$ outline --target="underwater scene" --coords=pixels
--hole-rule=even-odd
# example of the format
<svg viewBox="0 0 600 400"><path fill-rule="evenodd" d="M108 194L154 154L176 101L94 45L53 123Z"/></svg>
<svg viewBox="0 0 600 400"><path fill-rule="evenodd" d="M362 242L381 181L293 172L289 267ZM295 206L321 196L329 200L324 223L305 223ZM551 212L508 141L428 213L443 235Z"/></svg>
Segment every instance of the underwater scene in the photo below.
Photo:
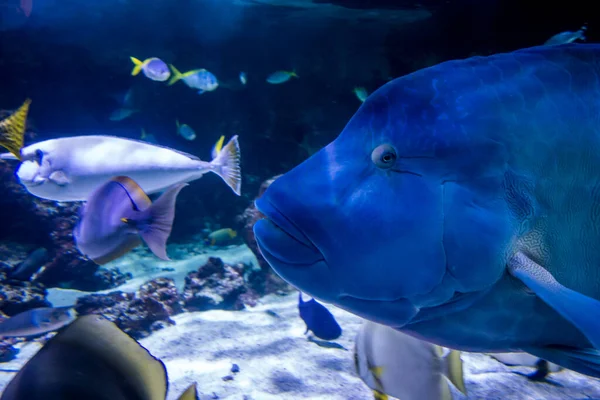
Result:
<svg viewBox="0 0 600 400"><path fill-rule="evenodd" d="M546 2L508 0L0 0L0 400L289 400L464 400L600 399L600 14L594 1Z"/></svg>

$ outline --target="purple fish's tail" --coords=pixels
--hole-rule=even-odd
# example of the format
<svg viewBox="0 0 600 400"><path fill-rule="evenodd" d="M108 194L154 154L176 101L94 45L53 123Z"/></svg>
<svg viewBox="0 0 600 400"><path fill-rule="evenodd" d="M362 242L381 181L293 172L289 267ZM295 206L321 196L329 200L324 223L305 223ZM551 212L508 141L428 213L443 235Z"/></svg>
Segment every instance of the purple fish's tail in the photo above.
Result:
<svg viewBox="0 0 600 400"><path fill-rule="evenodd" d="M166 251L166 242L171 232L175 214L175 205L177 196L183 187L188 185L183 183L171 187L166 191L148 208L141 213L145 214L139 219L149 222L140 229L139 234L150 249L158 258L165 260L169 260Z"/></svg>
<svg viewBox="0 0 600 400"><path fill-rule="evenodd" d="M240 157L240 151L237 134L230 139L230 141L221 149L219 149L221 141L220 139L213 152L214 159L213 159L210 164L212 171L219 175L232 190L239 196L241 193L241 180Z"/></svg>

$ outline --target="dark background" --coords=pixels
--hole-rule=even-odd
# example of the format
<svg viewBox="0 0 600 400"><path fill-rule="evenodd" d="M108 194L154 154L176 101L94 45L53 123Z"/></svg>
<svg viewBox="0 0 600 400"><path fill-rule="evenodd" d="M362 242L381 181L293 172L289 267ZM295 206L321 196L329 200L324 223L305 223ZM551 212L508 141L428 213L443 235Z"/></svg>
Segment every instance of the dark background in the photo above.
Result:
<svg viewBox="0 0 600 400"><path fill-rule="evenodd" d="M172 237L179 241L201 230L206 220L225 226L235 226L234 218L251 202L263 180L290 169L309 155L301 143L317 148L334 139L360 104L352 92L353 86L365 86L370 93L390 79L444 60L509 51L542 44L552 35L587 24L588 42L599 42L600 16L591 1L549 2L508 0L403 1L313 0L325 7L330 3L365 13L354 17L325 16L296 7L234 5L228 0L159 1L147 0L33 0L33 12L28 19L14 13L19 0L8 0L8 6L0 7L0 108L15 109L27 96L33 100L30 115L38 139L92 133L138 138L142 127L165 145L209 159L212 145L220 135L239 134L242 152L243 196L238 198L214 175L206 176L181 193L177 211L187 216L178 219ZM131 77L130 55L141 59L157 56L185 71L205 67L219 78L222 88L200 96L180 82L171 87L139 76ZM120 105L114 98L133 87L136 106L142 111L119 123L107 118ZM278 69L296 70L300 77L281 85L267 85L264 77ZM190 143L175 134L175 118L194 127L198 138ZM406 17L392 22L385 15L396 10L407 10ZM237 81L240 70L248 73L248 84L244 87ZM426 10L432 15L427 18L416 18ZM379 17L371 17L369 11L379 11Z"/></svg>

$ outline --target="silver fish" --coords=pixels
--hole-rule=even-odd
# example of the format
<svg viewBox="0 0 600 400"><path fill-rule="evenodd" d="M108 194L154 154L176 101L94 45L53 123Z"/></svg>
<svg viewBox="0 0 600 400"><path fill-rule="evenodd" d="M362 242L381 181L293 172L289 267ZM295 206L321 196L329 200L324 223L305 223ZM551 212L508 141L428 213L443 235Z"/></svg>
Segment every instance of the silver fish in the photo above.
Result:
<svg viewBox="0 0 600 400"><path fill-rule="evenodd" d="M387 326L369 321L365 321L361 327L355 341L354 355L355 369L363 381L374 391L396 397L403 400L449 400L453 398L450 383L466 395L462 362L458 351L448 349L423 341Z"/></svg>
<svg viewBox="0 0 600 400"><path fill-rule="evenodd" d="M81 212L81 218L73 232L76 246L80 252L101 265L120 257L139 245L142 239L156 256L164 260L169 260L166 253L166 242L170 234L174 217L176 198L185 183L174 185L166 191L153 203L143 191L140 186L129 177L119 176L107 182L95 190L87 200Z"/></svg>
<svg viewBox="0 0 600 400"><path fill-rule="evenodd" d="M72 322L75 318L73 307L68 307L46 308L38 308L29 310L16 315L0 322L0 337L25 337L37 335L55 331Z"/></svg>
<svg viewBox="0 0 600 400"><path fill-rule="evenodd" d="M161 192L174 184L190 182L200 178L209 171L219 175L238 196L241 190L240 153L237 135L233 137L216 155L211 162L203 161L192 155L165 147L136 140L109 136L77 136L47 140L22 148L20 153L22 162L16 173L20 181L31 194L43 198L58 201L85 201L95 189L114 177L121 175L129 177L138 183L147 194ZM11 154L5 153L0 158L7 159L16 159Z"/></svg>

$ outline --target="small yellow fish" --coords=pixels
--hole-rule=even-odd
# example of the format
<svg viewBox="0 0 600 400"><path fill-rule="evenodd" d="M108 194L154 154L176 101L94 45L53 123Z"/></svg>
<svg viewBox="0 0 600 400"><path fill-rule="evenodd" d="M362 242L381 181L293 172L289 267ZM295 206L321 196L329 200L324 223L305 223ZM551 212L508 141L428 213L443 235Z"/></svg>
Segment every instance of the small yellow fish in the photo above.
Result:
<svg viewBox="0 0 600 400"><path fill-rule="evenodd" d="M22 106L12 114L0 122L0 146L4 147L18 159L21 160L21 156L20 151L23 146L27 115L31 101L30 99L26 99Z"/></svg>
<svg viewBox="0 0 600 400"><path fill-rule="evenodd" d="M209 234L207 238L206 242L212 246L225 244L230 241L237 236L237 232L228 227L224 229L220 229Z"/></svg>

